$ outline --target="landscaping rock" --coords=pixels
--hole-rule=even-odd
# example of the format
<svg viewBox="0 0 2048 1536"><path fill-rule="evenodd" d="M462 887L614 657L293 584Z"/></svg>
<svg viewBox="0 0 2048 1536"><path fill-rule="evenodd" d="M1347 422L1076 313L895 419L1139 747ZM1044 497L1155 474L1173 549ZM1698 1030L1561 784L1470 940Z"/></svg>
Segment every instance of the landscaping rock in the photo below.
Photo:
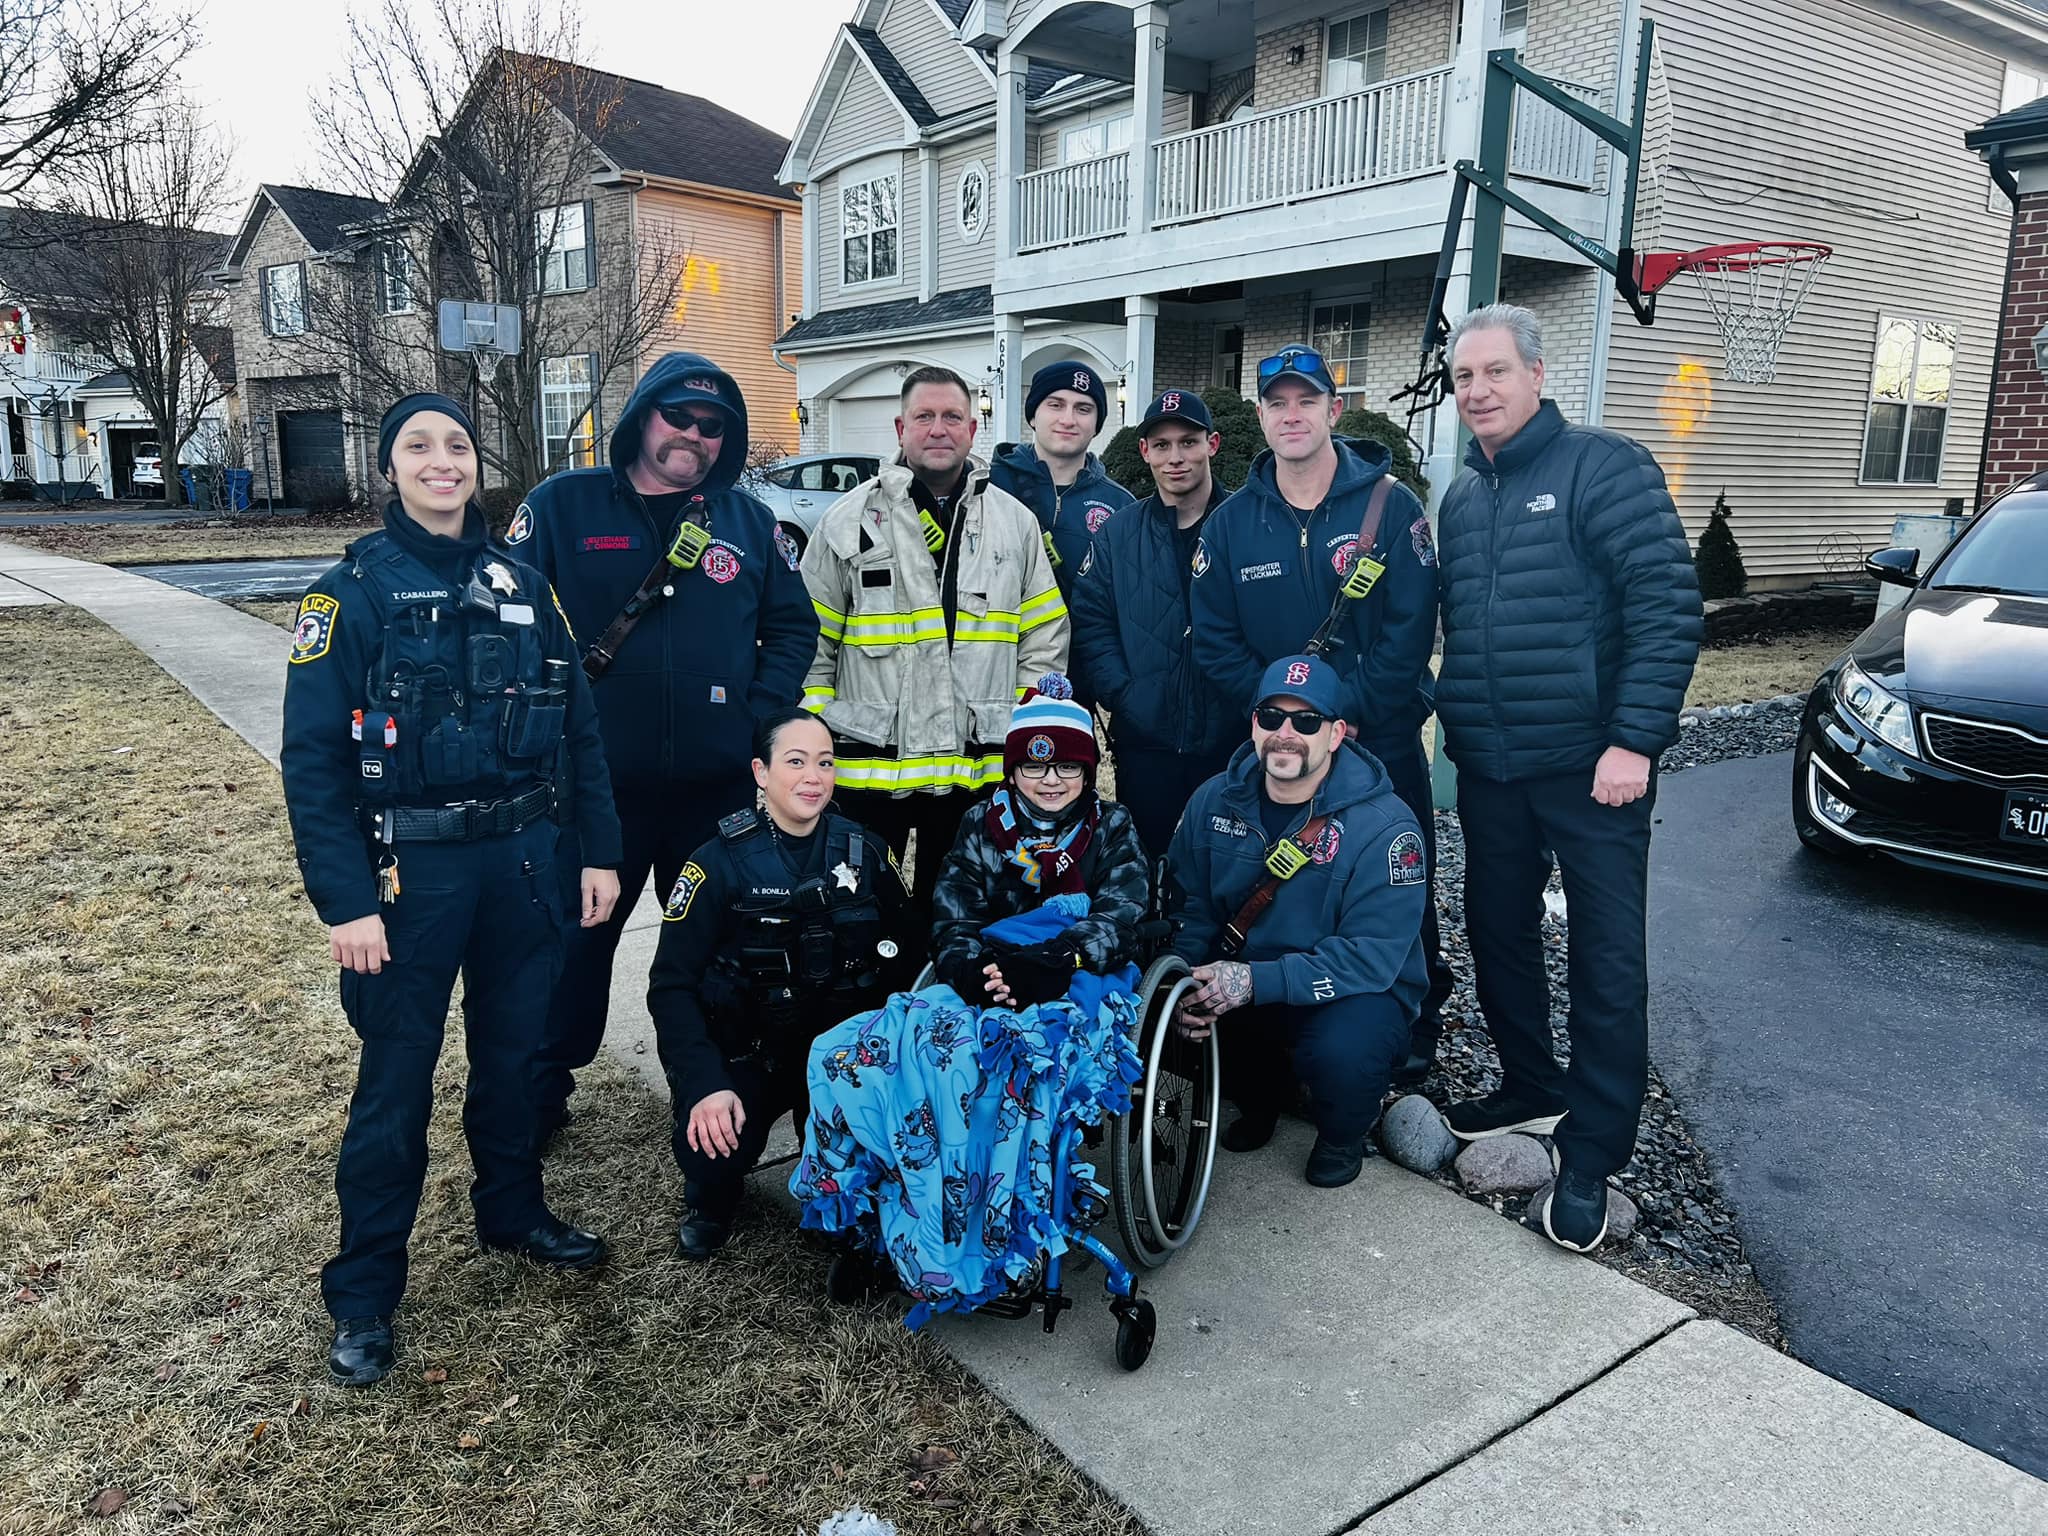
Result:
<svg viewBox="0 0 2048 1536"><path fill-rule="evenodd" d="M1640 1212L1630 1197L1610 1184L1608 1188L1607 1220L1608 1226L1606 1242L1618 1244L1625 1243L1633 1236L1639 1221ZM1530 1198L1528 1209L1533 1223L1551 1189L1551 1182L1547 1177ZM1678 1243L1668 1243L1672 1248L1679 1248Z"/></svg>
<svg viewBox="0 0 2048 1536"><path fill-rule="evenodd" d="M1549 1151L1541 1142L1528 1135L1514 1134L1473 1142L1456 1156L1456 1174L1467 1191L1476 1194L1522 1194L1545 1186L1554 1178Z"/></svg>
<svg viewBox="0 0 2048 1536"><path fill-rule="evenodd" d="M1388 1107L1381 1118L1378 1135L1381 1147L1391 1160L1413 1171L1426 1174L1438 1173L1457 1153L1459 1143L1446 1127L1436 1106L1421 1094L1409 1094Z"/></svg>

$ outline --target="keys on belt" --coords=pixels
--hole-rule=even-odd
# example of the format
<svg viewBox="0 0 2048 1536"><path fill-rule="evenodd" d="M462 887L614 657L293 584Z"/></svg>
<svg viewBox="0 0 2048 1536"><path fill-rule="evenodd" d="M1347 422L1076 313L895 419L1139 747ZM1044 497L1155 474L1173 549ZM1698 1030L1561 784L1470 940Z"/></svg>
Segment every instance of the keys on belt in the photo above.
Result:
<svg viewBox="0 0 2048 1536"><path fill-rule="evenodd" d="M359 807L358 819L365 832L379 842L453 842L472 841L513 833L553 812L556 792L551 784L540 784L516 797L490 801L473 801L437 807Z"/></svg>

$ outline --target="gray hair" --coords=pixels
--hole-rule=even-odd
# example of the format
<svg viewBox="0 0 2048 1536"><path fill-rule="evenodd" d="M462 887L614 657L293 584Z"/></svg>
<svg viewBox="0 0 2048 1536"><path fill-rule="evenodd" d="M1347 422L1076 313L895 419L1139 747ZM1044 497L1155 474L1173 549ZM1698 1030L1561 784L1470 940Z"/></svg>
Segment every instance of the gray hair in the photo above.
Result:
<svg viewBox="0 0 2048 1536"><path fill-rule="evenodd" d="M1541 322L1530 309L1510 303L1496 302L1470 311L1458 321L1449 334L1446 353L1447 360L1454 360L1459 343L1467 333L1477 330L1499 329L1508 331L1513 338L1518 355L1525 366L1543 362L1543 340Z"/></svg>

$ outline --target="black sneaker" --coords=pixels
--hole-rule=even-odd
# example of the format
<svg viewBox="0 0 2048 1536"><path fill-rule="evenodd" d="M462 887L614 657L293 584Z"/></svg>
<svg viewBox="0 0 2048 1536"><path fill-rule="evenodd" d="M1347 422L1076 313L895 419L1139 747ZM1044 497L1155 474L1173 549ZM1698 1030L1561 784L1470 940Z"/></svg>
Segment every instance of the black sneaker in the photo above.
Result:
<svg viewBox="0 0 2048 1536"><path fill-rule="evenodd" d="M1475 1141L1512 1133L1551 1135L1565 1116L1565 1111L1553 1103L1532 1100L1517 1094L1495 1092L1484 1097L1455 1104L1442 1115L1445 1125L1455 1137L1465 1141Z"/></svg>
<svg viewBox="0 0 2048 1536"><path fill-rule="evenodd" d="M676 1249L677 1257L703 1263L727 1245L731 1234L730 1220L722 1221L693 1209L687 1209L679 1225Z"/></svg>
<svg viewBox="0 0 2048 1536"><path fill-rule="evenodd" d="M1541 1204L1539 1213L1542 1230L1555 1244L1577 1253L1589 1253L1605 1239L1607 1228L1607 1187L1604 1179L1564 1169Z"/></svg>
<svg viewBox="0 0 2048 1536"><path fill-rule="evenodd" d="M1243 1153L1259 1150L1271 1141L1277 1125L1277 1114L1258 1114L1242 1113L1220 1134L1220 1143L1226 1150L1236 1153Z"/></svg>
<svg viewBox="0 0 2048 1536"><path fill-rule="evenodd" d="M394 1341L389 1317L378 1316L337 1320L328 1362L331 1375L339 1385L354 1387L369 1386L381 1381L393 1367Z"/></svg>
<svg viewBox="0 0 2048 1536"><path fill-rule="evenodd" d="M1326 1140L1319 1134L1305 1166L1304 1176L1307 1183L1318 1188L1335 1188L1347 1185L1359 1177L1364 1159L1364 1139L1346 1144Z"/></svg>

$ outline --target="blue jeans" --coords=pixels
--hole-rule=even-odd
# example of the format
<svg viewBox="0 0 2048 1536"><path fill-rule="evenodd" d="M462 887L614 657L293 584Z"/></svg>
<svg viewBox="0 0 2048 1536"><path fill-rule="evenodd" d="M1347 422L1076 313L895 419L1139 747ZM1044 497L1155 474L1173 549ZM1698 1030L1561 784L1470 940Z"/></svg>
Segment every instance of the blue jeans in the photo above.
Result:
<svg viewBox="0 0 2048 1536"><path fill-rule="evenodd" d="M1255 1005L1236 1014L1226 1014L1219 1025L1224 1091L1248 1117L1273 1115L1288 1106L1292 1079L1308 1086L1316 1131L1327 1141L1348 1146L1360 1143L1377 1120L1393 1071L1407 1053L1414 1013L1388 993L1357 994L1317 1005Z"/></svg>

